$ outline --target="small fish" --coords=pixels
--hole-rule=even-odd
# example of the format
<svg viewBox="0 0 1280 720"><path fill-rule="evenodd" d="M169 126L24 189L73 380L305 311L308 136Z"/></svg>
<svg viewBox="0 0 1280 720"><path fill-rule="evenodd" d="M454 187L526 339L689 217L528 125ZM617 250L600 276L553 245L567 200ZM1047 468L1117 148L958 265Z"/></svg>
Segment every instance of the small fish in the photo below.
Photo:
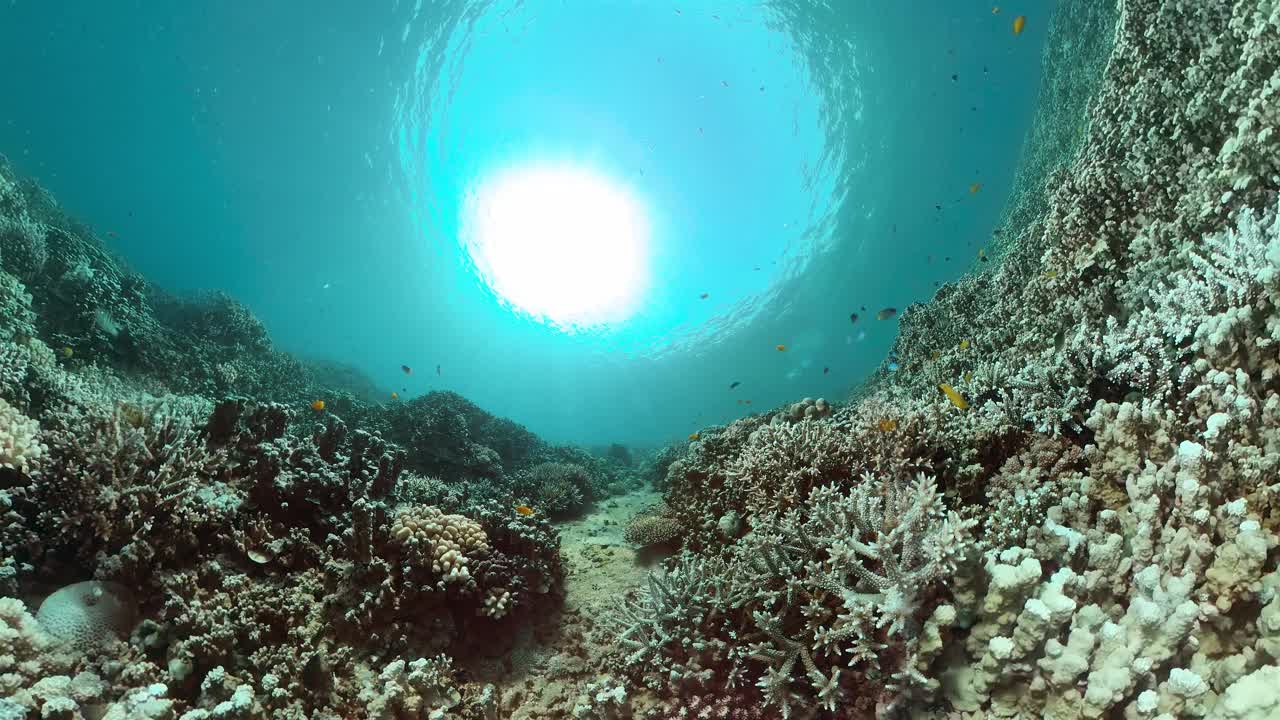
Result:
<svg viewBox="0 0 1280 720"><path fill-rule="evenodd" d="M877 425L879 430L886 433L891 432L897 428L897 420L886 418L880 420Z"/></svg>
<svg viewBox="0 0 1280 720"><path fill-rule="evenodd" d="M860 342L864 340L866 337L866 332L864 331L859 331L858 335L856 337L856 341Z"/></svg>
<svg viewBox="0 0 1280 720"><path fill-rule="evenodd" d="M695 433L691 433L688 437L688 439L692 441L696 441L700 439L700 433L696 432Z"/></svg>
<svg viewBox="0 0 1280 720"><path fill-rule="evenodd" d="M322 290L326 290L330 288L332 284L327 282L322 285Z"/></svg>
<svg viewBox="0 0 1280 720"><path fill-rule="evenodd" d="M1026 16L1020 15L1014 19L1012 26L1012 31L1015 36L1021 34L1025 28L1026 22Z"/></svg>
<svg viewBox="0 0 1280 720"><path fill-rule="evenodd" d="M937 361L936 360L940 359L940 351L935 350L930 354L931 360Z"/></svg>
<svg viewBox="0 0 1280 720"><path fill-rule="evenodd" d="M850 319L851 323L856 323L859 317L857 313L850 313Z"/></svg>
<svg viewBox="0 0 1280 720"><path fill-rule="evenodd" d="M986 254L985 249L979 247L978 253L978 257L981 262L987 262L988 258Z"/></svg>
<svg viewBox="0 0 1280 720"><path fill-rule="evenodd" d="M743 404L743 400L742 399L738 399L736 403L740 405Z"/></svg>
<svg viewBox="0 0 1280 720"><path fill-rule="evenodd" d="M860 311L862 312L866 312L867 310L866 306L860 306Z"/></svg>
<svg viewBox="0 0 1280 720"><path fill-rule="evenodd" d="M896 372L900 367L898 361L890 361L887 366L887 369L892 372Z"/></svg>
<svg viewBox="0 0 1280 720"><path fill-rule="evenodd" d="M408 366L406 365L402 365L401 368L404 374L409 375L413 374L412 373L412 369Z"/></svg>
<svg viewBox="0 0 1280 720"><path fill-rule="evenodd" d="M963 377L966 382L972 382L973 376L972 371L966 371Z"/></svg>
<svg viewBox="0 0 1280 720"><path fill-rule="evenodd" d="M876 315L876 319L883 321L893 318L897 313L897 309L889 306L878 311Z"/></svg>
<svg viewBox="0 0 1280 720"><path fill-rule="evenodd" d="M532 515L536 512L532 508L526 505L519 505L514 508L515 512L523 516L527 517Z"/></svg>
<svg viewBox="0 0 1280 720"><path fill-rule="evenodd" d="M729 85L727 82L727 80L722 80L721 82L723 87L729 87Z"/></svg>
<svg viewBox="0 0 1280 720"><path fill-rule="evenodd" d="M959 350L967 350L970 346L970 341L967 339L963 339L959 345Z"/></svg>
<svg viewBox="0 0 1280 720"><path fill-rule="evenodd" d="M116 238L118 237L118 233L114 231L108 230L105 235L109 238Z"/></svg>
<svg viewBox="0 0 1280 720"><path fill-rule="evenodd" d="M958 81L958 74L953 73L951 76L951 80L954 82Z"/></svg>
<svg viewBox="0 0 1280 720"><path fill-rule="evenodd" d="M439 377L442 373L441 365L438 364L436 367L436 372Z"/></svg>
<svg viewBox="0 0 1280 720"><path fill-rule="evenodd" d="M311 403L311 409L317 412L321 412L325 410L325 401L317 399Z"/></svg>
<svg viewBox="0 0 1280 720"><path fill-rule="evenodd" d="M751 405L752 401L749 399L747 399L744 401L746 405Z"/></svg>
<svg viewBox="0 0 1280 720"><path fill-rule="evenodd" d="M704 300L709 298L709 293L700 293L700 299L704 299Z"/></svg>
<svg viewBox="0 0 1280 720"><path fill-rule="evenodd" d="M961 394L949 385L945 383L938 384L938 388L945 394L947 398L953 405L961 410L966 410L969 406L967 402Z"/></svg>
<svg viewBox="0 0 1280 720"><path fill-rule="evenodd" d="M1058 274L1056 270L1049 270L1042 274L1045 279L1051 279L1056 278Z"/></svg>
<svg viewBox="0 0 1280 720"><path fill-rule="evenodd" d="M68 346L64 346L61 350L61 354L62 354L64 358L70 358L73 356L74 352L72 348Z"/></svg>
<svg viewBox="0 0 1280 720"><path fill-rule="evenodd" d="M828 367L824 367L823 372L824 376L825 375L829 374L830 370L830 368Z"/></svg>
<svg viewBox="0 0 1280 720"><path fill-rule="evenodd" d="M785 344L779 344L775 346L777 351L782 352L783 352L787 349Z"/></svg>
<svg viewBox="0 0 1280 720"><path fill-rule="evenodd" d="M390 399L395 400L399 398L399 394L396 392L392 391L390 394Z"/></svg>
<svg viewBox="0 0 1280 720"><path fill-rule="evenodd" d="M1000 7L998 6L993 6L991 12L993 15L1001 13L1000 12Z"/></svg>
<svg viewBox="0 0 1280 720"><path fill-rule="evenodd" d="M734 381L729 385L729 389L733 389L737 387L741 384L740 381Z"/></svg>
<svg viewBox="0 0 1280 720"><path fill-rule="evenodd" d="M981 183L976 182L970 185L969 190L970 194L975 194L980 191L982 187Z"/></svg>

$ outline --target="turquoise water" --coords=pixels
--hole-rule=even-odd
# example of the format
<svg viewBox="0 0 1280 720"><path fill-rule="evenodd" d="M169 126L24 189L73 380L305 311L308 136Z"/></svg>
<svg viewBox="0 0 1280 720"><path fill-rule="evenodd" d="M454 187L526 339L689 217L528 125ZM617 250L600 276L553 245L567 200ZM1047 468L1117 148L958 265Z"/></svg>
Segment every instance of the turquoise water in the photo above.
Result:
<svg viewBox="0 0 1280 720"><path fill-rule="evenodd" d="M1034 107L1047 6L941 2L911 3L434 2L221 4L17 2L0 6L0 93L5 98L0 147L22 173L36 178L140 272L170 290L223 289L253 308L280 347L303 356L349 362L406 399L433 389L451 389L555 442L655 444L805 395L841 400L885 359L897 322L873 319L880 307L904 308L974 267L999 218ZM611 262L609 231L581 230L607 251L586 267L522 278L527 287L591 316L596 293L635 278L635 289L606 322L564 322L521 306L490 285L468 235L468 206L506 169L529 167L571 168L606 181L638 209L647 228L627 262ZM1016 14L1030 18L1021 36L1009 32ZM594 210L571 203L552 220Z"/></svg>

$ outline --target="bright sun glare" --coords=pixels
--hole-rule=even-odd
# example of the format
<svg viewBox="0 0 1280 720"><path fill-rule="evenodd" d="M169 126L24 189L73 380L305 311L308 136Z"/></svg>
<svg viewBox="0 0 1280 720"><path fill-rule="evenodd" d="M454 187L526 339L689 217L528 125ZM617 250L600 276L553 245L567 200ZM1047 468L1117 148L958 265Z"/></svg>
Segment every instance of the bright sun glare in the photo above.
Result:
<svg viewBox="0 0 1280 720"><path fill-rule="evenodd" d="M596 326L623 321L634 313L648 285L649 226L641 205L626 189L599 174L571 166L538 166L506 170L486 179L468 199L463 238L473 260L488 285L512 305L541 320L564 327Z"/></svg>

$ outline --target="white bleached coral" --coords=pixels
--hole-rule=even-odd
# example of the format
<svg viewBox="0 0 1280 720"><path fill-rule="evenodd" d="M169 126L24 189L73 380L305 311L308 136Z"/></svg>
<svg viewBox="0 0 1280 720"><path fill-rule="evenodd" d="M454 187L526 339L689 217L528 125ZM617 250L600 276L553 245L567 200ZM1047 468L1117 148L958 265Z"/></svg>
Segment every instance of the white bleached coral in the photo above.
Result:
<svg viewBox="0 0 1280 720"><path fill-rule="evenodd" d="M398 544L412 552L421 552L430 563L433 571L450 579L464 579L469 577L468 558L487 556L489 549L486 535L480 524L461 515L446 514L435 506L418 505L399 511L391 527L392 537Z"/></svg>
<svg viewBox="0 0 1280 720"><path fill-rule="evenodd" d="M31 473L37 470L46 450L45 446L39 440L40 425L34 420L25 416L16 408L0 398L0 468L14 469L23 473Z"/></svg>

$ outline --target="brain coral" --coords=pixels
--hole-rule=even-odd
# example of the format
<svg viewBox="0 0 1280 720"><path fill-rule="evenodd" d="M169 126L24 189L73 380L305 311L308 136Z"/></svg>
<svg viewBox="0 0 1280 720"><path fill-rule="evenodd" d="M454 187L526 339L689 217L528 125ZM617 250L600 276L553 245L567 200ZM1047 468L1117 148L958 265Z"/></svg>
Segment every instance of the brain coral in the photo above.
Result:
<svg viewBox="0 0 1280 720"><path fill-rule="evenodd" d="M0 399L0 468L15 469L23 473L28 473L35 469L45 453L45 447L38 441L37 436L40 428L36 421L28 418L3 399Z"/></svg>
<svg viewBox="0 0 1280 720"><path fill-rule="evenodd" d="M469 577L467 566L468 556L480 557L488 554L489 548L486 534L478 523L461 515L446 515L438 507L419 505L402 510L395 519L391 528L392 538L403 547L423 551L430 560L433 571L452 577Z"/></svg>
<svg viewBox="0 0 1280 720"><path fill-rule="evenodd" d="M54 638L67 642L78 651L86 652L104 644L128 635L136 619L136 605L132 593L125 587L116 583L95 581L86 581L63 587L44 600L35 617L43 629Z"/></svg>

